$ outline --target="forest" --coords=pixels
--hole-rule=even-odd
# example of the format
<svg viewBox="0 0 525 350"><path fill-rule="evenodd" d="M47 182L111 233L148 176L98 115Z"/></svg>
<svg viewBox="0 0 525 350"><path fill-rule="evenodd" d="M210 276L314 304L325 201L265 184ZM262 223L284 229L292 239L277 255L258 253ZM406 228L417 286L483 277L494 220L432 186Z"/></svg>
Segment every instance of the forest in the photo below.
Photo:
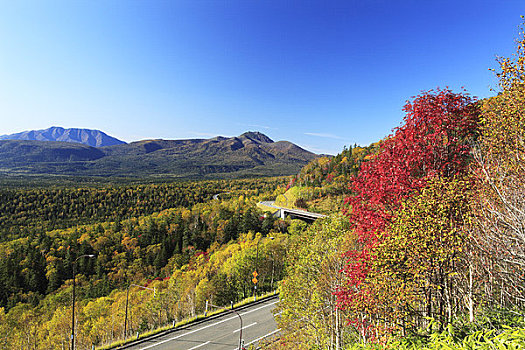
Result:
<svg viewBox="0 0 525 350"><path fill-rule="evenodd" d="M4 188L0 190L2 198L2 228L0 244L0 341L2 348L47 349L69 347L72 276L75 267L78 322L77 329L87 330L78 332L77 348L86 348L106 344L124 337L122 321L122 301L129 285L156 286L157 298L150 300L146 293L133 293L134 303L130 311L129 333L147 330L192 316L202 311L206 298L222 306L252 295L251 274L255 264L256 250L259 250L260 292L266 292L275 288L284 271L284 248L290 223L265 214L255 206L258 201L271 198L283 192L288 178L267 179L218 181L80 188L60 187L32 188ZM142 318L134 317L136 310L153 307L147 303L154 303L155 314L148 313ZM109 317L115 325L109 330L106 326Z"/></svg>
<svg viewBox="0 0 525 350"><path fill-rule="evenodd" d="M283 331L278 341L269 345L269 349L519 349L525 347L525 259L525 238L523 222L525 210L525 167L525 31L522 23L514 56L498 59L499 68L494 70L500 89L495 97L478 100L465 91L455 92L448 88L424 91L409 100L404 107L405 117L401 125L377 144L363 160L350 179L341 216L317 223L299 234L288 256L290 262L282 282L279 324ZM319 172L318 183L326 177Z"/></svg>
<svg viewBox="0 0 525 350"><path fill-rule="evenodd" d="M525 35L522 24L514 56L498 60L499 68L494 70L501 90L493 97L480 100L463 91L455 92L448 88L423 91L404 105L405 118L392 134L367 147L350 146L337 155L313 160L294 177L133 185L10 187L1 189L0 276L0 345L7 349L64 349L69 347L72 278L75 274L77 289L77 349L101 348L136 332L144 332L202 313L206 299L217 305L226 305L252 295L251 272L258 263L261 292L279 289L280 302L275 314L280 330L279 337L263 346L267 349L513 349L525 348L525 195ZM331 215L310 225L298 220L279 220L257 206L258 201L276 199L289 206L327 213ZM127 291L131 299L128 329L123 325Z"/></svg>

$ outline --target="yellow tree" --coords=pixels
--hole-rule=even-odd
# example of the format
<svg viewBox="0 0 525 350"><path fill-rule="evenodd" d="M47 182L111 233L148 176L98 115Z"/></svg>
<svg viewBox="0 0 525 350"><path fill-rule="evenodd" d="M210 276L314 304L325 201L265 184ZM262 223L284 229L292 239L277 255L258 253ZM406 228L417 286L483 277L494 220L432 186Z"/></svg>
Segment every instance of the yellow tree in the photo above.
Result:
<svg viewBox="0 0 525 350"><path fill-rule="evenodd" d="M335 293L343 284L343 278L342 271L345 261L342 254L348 247L342 243L352 241L348 221L343 217L337 217L323 220L319 220L308 229L295 235L291 239L287 257L287 276L280 284L281 290L279 308L281 312L277 322L283 331L283 336L274 346L280 349L311 349L312 347L326 349L342 349L348 336L348 329L345 325L345 316L338 307Z"/></svg>
<svg viewBox="0 0 525 350"><path fill-rule="evenodd" d="M83 321L80 330L79 335L84 343L97 345L111 342L112 338L110 322L107 321L111 318L111 306L114 301L112 298L106 297L101 297L88 302L85 306L83 306L79 312L79 316Z"/></svg>
<svg viewBox="0 0 525 350"><path fill-rule="evenodd" d="M52 316L41 325L40 335L41 333L40 342L40 347L43 349L50 349L54 348L59 349L63 348L67 349L71 346L69 342L71 331L71 307L65 306L57 306L56 309L51 315Z"/></svg>
<svg viewBox="0 0 525 350"><path fill-rule="evenodd" d="M468 181L456 180L433 179L420 194L403 202L396 218L381 236L381 243L376 246L372 253L374 258L366 281L361 287L366 291L365 295L373 301L365 304L370 306L366 311L375 323L375 328L389 333L396 330L416 332L427 325L429 317L439 321L441 325L446 325L460 312L465 310L468 306L464 301L466 297L461 292L469 271L465 257L471 219L470 199L471 187Z"/></svg>
<svg viewBox="0 0 525 350"><path fill-rule="evenodd" d="M483 120L482 131L482 140L476 153L477 165L475 172L479 181L478 212L478 222L480 229L478 240L480 249L484 252L487 281L486 294L495 297L488 300L490 303L515 304L517 300L525 300L525 284L522 277L525 270L525 195L523 191L525 187L525 41L524 24L522 23L517 41L516 54L512 57L499 59L500 69L496 73L499 80L501 91L498 95L484 101L482 113Z"/></svg>

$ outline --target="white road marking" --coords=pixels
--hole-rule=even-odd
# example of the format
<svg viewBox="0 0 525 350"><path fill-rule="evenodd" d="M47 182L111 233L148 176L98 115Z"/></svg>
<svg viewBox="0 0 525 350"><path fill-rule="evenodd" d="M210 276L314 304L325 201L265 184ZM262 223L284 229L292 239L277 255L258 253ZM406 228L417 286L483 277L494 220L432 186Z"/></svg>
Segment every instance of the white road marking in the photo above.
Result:
<svg viewBox="0 0 525 350"><path fill-rule="evenodd" d="M208 341L204 343L193 347L187 350L193 350L208 344L212 341Z"/></svg>
<svg viewBox="0 0 525 350"><path fill-rule="evenodd" d="M244 346L247 346L259 341L276 333L280 331L281 330L280 328L276 330L269 333L254 340L248 343L244 344ZM234 348L233 350L238 350L238 348Z"/></svg>
<svg viewBox="0 0 525 350"><path fill-rule="evenodd" d="M249 325L245 326L242 328L243 330L247 328L257 324L257 322L255 322ZM240 331L240 329L236 329L238 330L234 330L233 333L235 333Z"/></svg>
<svg viewBox="0 0 525 350"><path fill-rule="evenodd" d="M224 322L226 322L239 317L236 315L231 317L215 323L200 328L171 338L166 339L162 341L150 345L140 349L140 350L144 350L152 348L162 344L185 336L202 330L211 327L215 326ZM266 307L267 307L275 304L279 302L277 301L270 303L249 311L243 313L240 315L245 315L259 310Z"/></svg>

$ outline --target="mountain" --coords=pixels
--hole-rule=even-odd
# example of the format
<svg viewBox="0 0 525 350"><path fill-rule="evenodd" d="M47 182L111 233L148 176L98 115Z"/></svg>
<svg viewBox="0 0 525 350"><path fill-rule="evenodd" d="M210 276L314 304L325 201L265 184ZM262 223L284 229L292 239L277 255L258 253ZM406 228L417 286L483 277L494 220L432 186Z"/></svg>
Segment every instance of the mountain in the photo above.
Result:
<svg viewBox="0 0 525 350"><path fill-rule="evenodd" d="M10 174L95 176L181 178L185 179L206 178L231 178L236 177L294 175L306 164L318 156L288 141L275 142L260 132L248 132L236 137L229 138L220 136L208 139L164 140L146 140L97 148L85 145L62 142L52 142L17 140L0 140L0 172Z"/></svg>
<svg viewBox="0 0 525 350"><path fill-rule="evenodd" d="M0 140L23 140L46 141L53 141L77 143L83 144L94 147L98 147L111 146L126 143L108 135L103 132L98 130L82 129L75 128L65 129L61 127L51 127L44 130L36 130L26 131L9 135L1 135Z"/></svg>

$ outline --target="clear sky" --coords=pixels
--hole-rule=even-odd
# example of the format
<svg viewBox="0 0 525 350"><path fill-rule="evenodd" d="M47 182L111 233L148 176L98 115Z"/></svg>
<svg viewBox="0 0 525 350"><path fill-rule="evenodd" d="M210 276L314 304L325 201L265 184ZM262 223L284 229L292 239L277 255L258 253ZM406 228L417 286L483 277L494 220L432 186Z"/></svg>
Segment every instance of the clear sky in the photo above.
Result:
<svg viewBox="0 0 525 350"><path fill-rule="evenodd" d="M525 14L525 0L333 0L300 1L274 0L135 0L33 0L0 0L0 135L55 126L98 129L128 142L149 138L179 139L238 135L246 131L261 131L275 140L289 140L317 153L337 153L346 145L371 143L389 134L403 119L402 107L406 100L424 90L448 86L458 92L463 85L473 96L484 97L494 95L490 88L497 88L493 75L488 69L497 67L496 56L510 56L513 51L521 15Z"/></svg>

